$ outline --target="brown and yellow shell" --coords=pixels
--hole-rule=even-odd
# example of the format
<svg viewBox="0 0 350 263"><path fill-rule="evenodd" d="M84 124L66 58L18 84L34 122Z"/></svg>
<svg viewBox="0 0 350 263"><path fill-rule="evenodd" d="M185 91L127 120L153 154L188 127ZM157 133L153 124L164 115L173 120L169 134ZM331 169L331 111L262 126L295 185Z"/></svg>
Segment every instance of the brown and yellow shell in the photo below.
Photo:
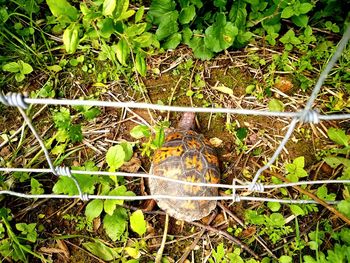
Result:
<svg viewBox="0 0 350 263"><path fill-rule="evenodd" d="M159 176L192 182L211 183L219 183L220 177L219 164L216 152L212 147L207 139L202 135L190 130L175 130L167 135L163 146L155 151L153 162L151 168L151 173ZM208 215L216 206L216 201L212 200L198 201L165 199L161 199L156 201L160 208L164 210L171 216L181 220L190 221L198 220ZM178 183L156 179L150 179L149 182L150 191L152 195L194 196L216 196L218 193L218 188L186 185Z"/></svg>

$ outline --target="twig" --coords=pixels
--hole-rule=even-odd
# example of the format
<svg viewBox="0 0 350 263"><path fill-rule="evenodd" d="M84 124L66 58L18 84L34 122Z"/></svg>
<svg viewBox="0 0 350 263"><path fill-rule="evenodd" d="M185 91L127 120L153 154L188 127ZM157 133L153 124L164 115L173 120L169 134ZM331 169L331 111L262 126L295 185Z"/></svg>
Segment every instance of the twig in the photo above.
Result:
<svg viewBox="0 0 350 263"><path fill-rule="evenodd" d="M209 226L196 222L192 222L190 223L196 226L201 227L209 231L212 231L222 235L223 236L232 242L236 244L253 256L254 258L259 259L260 257L246 245L243 243L238 239L232 236L227 232L222 230L220 230L211 226Z"/></svg>
<svg viewBox="0 0 350 263"><path fill-rule="evenodd" d="M169 216L170 215L166 214L165 221L164 231L162 240L161 245L158 251L155 259L155 263L160 263L162 258L163 253L165 246L165 244L167 236L169 221Z"/></svg>
<svg viewBox="0 0 350 263"><path fill-rule="evenodd" d="M206 229L202 229L194 240L189 247L187 247L184 253L181 257L177 262L177 263L181 263L185 262L185 261L190 253L195 247L199 241L200 239L204 234L207 230ZM207 224L209 225L215 218L217 214L218 213L212 213L212 214Z"/></svg>

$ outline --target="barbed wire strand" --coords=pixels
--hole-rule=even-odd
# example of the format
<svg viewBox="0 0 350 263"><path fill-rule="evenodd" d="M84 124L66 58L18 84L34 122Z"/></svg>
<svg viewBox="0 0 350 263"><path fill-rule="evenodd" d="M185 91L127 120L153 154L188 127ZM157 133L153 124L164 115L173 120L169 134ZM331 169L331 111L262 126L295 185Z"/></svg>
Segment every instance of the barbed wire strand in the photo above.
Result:
<svg viewBox="0 0 350 263"><path fill-rule="evenodd" d="M141 178L154 179L177 183L190 186L213 187L218 188L233 189L242 190L246 189L250 186L250 182L243 184L238 185L236 184L221 184L203 183L186 181L170 178L158 176L153 174L145 173L137 173L115 172L95 171L73 170L69 170L71 174L84 175L107 176L137 177ZM350 184L350 180L318 180L314 181L302 181L289 183L273 184L263 184L263 189L273 189L289 187L306 185L329 184ZM8 172L6 173L15 172L41 173L50 173L52 169L28 168L0 168L0 172ZM54 168L57 172L58 167ZM64 167L65 169L69 169L68 167Z"/></svg>
<svg viewBox="0 0 350 263"><path fill-rule="evenodd" d="M235 201L246 200L265 200L281 202L314 203L318 203L312 200L291 200L256 197L240 196L236 194L236 189L242 189L247 186L249 191L256 191L263 192L265 188L277 188L283 186L273 185L264 185L257 182L260 174L270 166L277 158L293 132L298 121L318 123L321 120L325 120L350 118L350 114L322 115L311 108L326 77L340 56L350 37L350 25L338 45L337 49L321 74L304 109L299 112L275 112L255 110L223 108L199 108L159 105L145 103L127 102L114 102L82 100L36 99L24 97L22 94L14 93L8 93L6 96L0 89L0 102L6 105L17 107L43 150L50 167L49 171L56 175L68 176L73 180L79 192L79 196L53 195L29 195L18 193L11 191L0 191L0 194L11 194L17 196L28 198L46 198L42 196L50 196L50 198L79 198L83 200L87 200L91 198L136 200L153 199L168 199L170 198L180 200L231 200ZM224 113L252 115L283 117L289 117L293 118L286 133L279 146L267 164L258 170L250 184L246 185L225 185L234 190L232 196L202 197L184 197L164 195L131 197L119 197L88 195L82 191L78 182L72 173L77 172L66 167L54 167L47 150L43 142L23 109L27 108L28 104L65 105L75 106L79 105L113 107L144 108L158 110L184 112L190 111L194 112L215 113ZM160 177L156 179L164 179L170 181L174 180L180 183L213 187L223 187L223 184L211 184L187 182L164 177ZM312 184L312 182L297 182L304 184ZM328 203L337 203L337 201L331 201ZM6 170L0 167L1 172ZM147 175L150 178L155 175ZM89 175L92 172L86 171ZM40 169L41 172L46 169ZM285 186L290 184L282 184ZM98 173L103 175L103 172ZM132 177L132 174L127 175Z"/></svg>
<svg viewBox="0 0 350 263"><path fill-rule="evenodd" d="M98 199L109 200L121 200L128 201L143 200L156 199L154 200L169 199L187 201L203 201L226 200L231 200L233 199L232 195L224 196L184 196L162 195L133 196L120 196L98 195L91 195L85 194L84 200ZM77 199L82 197L79 195L74 195L50 194L30 194L30 195L7 190L1 190L0 195L5 195L5 194L22 198L31 199L47 198L50 199ZM305 200L283 199L278 199L261 197L243 196L239 196L240 200L244 201L276 202L290 204L319 204L313 200ZM336 204L341 201L337 201L330 200L326 201L329 204Z"/></svg>

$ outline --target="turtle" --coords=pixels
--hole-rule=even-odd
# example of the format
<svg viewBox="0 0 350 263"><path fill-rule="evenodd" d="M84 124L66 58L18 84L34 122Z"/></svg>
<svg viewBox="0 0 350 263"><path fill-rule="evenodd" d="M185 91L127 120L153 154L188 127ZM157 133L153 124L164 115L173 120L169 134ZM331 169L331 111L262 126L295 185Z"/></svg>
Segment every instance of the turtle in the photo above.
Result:
<svg viewBox="0 0 350 263"><path fill-rule="evenodd" d="M191 182L212 183L217 184L220 180L219 160L216 151L205 137L201 134L194 131L195 115L193 112L185 112L181 118L177 128L171 131L166 134L164 144L154 152L150 173L158 176ZM179 220L190 222L195 221L207 216L216 206L216 200L189 200L161 199L156 201L159 207L171 216ZM183 184L154 178L149 178L149 188L152 195L192 196L218 196L218 188L214 187L196 186Z"/></svg>

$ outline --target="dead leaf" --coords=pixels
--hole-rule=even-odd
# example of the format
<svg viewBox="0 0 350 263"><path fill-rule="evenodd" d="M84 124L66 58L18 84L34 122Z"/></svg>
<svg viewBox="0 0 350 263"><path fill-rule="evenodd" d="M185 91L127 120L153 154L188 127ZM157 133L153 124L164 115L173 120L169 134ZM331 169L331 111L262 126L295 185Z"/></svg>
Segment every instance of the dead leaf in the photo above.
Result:
<svg viewBox="0 0 350 263"><path fill-rule="evenodd" d="M233 89L230 88L225 86L226 85L221 84L213 87L212 87L213 89L229 95L233 95Z"/></svg>
<svg viewBox="0 0 350 263"><path fill-rule="evenodd" d="M275 87L281 91L285 93L289 91L293 88L293 85L291 81L284 77L281 77L277 78L277 79L275 83Z"/></svg>
<svg viewBox="0 0 350 263"><path fill-rule="evenodd" d="M243 230L241 234L242 238L248 238L252 236L256 233L256 227L254 226L250 226L252 227L249 227L244 230Z"/></svg>
<svg viewBox="0 0 350 263"><path fill-rule="evenodd" d="M101 224L101 219L102 218L98 217L94 219L93 222L93 229L95 232L100 228Z"/></svg>
<svg viewBox="0 0 350 263"><path fill-rule="evenodd" d="M222 143L223 141L220 139L216 137L212 138L210 138L209 141L214 147L219 147Z"/></svg>
<svg viewBox="0 0 350 263"><path fill-rule="evenodd" d="M141 166L141 161L140 159L136 157L132 157L129 161L124 163L119 169L121 171L130 173L134 173L138 171Z"/></svg>

